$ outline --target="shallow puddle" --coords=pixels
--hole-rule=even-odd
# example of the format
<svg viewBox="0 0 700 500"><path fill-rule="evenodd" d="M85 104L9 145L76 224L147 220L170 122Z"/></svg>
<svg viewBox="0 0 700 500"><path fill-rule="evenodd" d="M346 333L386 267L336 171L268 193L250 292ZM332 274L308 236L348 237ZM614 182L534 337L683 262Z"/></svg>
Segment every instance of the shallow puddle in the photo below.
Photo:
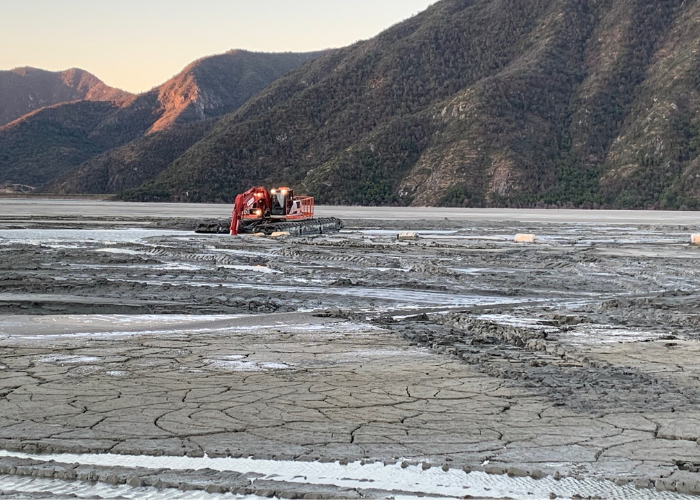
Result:
<svg viewBox="0 0 700 500"><path fill-rule="evenodd" d="M182 235L184 231L166 230L155 230L139 228L131 228L127 229L83 229L79 230L61 229L8 229L0 230L0 243L19 243L33 245L70 242L74 246L76 242L87 243L99 243L104 244L115 243L136 243L150 237L161 237Z"/></svg>
<svg viewBox="0 0 700 500"><path fill-rule="evenodd" d="M315 335L338 335L359 334L382 330L374 325L331 318L318 318L304 314L294 314L264 315L102 315L0 316L0 339L6 343L16 341L22 342L49 341L114 337L152 336L159 337L180 334L224 334L249 333L262 334L266 331L275 331L282 330L292 333ZM70 364L87 361L82 358L75 362L71 356L52 356L41 360L42 362Z"/></svg>

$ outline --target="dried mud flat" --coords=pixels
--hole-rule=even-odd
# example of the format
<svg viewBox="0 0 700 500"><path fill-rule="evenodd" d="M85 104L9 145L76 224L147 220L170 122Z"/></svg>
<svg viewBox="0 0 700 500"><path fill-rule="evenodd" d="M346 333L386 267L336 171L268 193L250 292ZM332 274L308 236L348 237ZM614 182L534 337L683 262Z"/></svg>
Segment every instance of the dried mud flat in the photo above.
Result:
<svg viewBox="0 0 700 500"><path fill-rule="evenodd" d="M0 219L0 450L0 487L9 497L188 498L266 497L297 498L471 497L476 498L681 498L700 493L699 248L687 244L696 227L567 223L347 220L343 233L302 239L202 236L185 231L193 222L180 219L132 218L110 221L59 217L4 221ZM537 233L537 243L525 246L511 241L515 233ZM398 231L417 231L417 241L396 241Z"/></svg>

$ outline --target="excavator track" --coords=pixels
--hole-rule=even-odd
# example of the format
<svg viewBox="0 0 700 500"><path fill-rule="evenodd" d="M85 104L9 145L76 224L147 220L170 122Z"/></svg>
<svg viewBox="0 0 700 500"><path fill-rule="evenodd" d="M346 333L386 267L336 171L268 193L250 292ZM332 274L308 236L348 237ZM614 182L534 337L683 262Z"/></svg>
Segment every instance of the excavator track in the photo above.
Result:
<svg viewBox="0 0 700 500"><path fill-rule="evenodd" d="M340 231L344 227L342 221L336 218L317 218L303 221L289 221L281 222L263 221L257 224L253 224L244 227L244 232L249 233L264 233L268 235L277 232L288 232L290 235L299 236L321 234L336 232Z"/></svg>
<svg viewBox="0 0 700 500"><path fill-rule="evenodd" d="M318 218L314 219L299 221L275 221L272 219L263 220L243 221L240 228L241 234L248 234L263 233L267 235L278 233L286 232L294 236L301 236L331 233L340 231L344 227L341 220L336 218ZM230 229L230 221L221 221L213 222L208 221L200 223L195 232L202 234L228 234Z"/></svg>

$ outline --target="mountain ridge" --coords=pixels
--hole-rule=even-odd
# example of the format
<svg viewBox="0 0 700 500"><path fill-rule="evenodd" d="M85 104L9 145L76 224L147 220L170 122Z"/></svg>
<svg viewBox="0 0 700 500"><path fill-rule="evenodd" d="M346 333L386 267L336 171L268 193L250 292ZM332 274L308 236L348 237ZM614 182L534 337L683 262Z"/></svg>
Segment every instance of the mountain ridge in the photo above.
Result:
<svg viewBox="0 0 700 500"><path fill-rule="evenodd" d="M57 188L66 194L78 193L101 186L124 186L121 170L116 167L120 152L128 155L122 165L132 165L130 158L138 150L147 164L139 171L156 174L166 159L185 144L189 146L201 129L196 127L190 129L194 135L189 137L178 127L215 118L236 109L277 78L305 61L316 57L321 53L259 53L237 50L223 54L205 57L195 61L165 83L145 93L119 100L104 101L106 105L93 105L86 98L40 108L0 127L0 182L38 187L45 184L44 193ZM79 72L66 71L62 77L80 88L90 88L86 95L96 99L105 95L105 90L95 84L90 87L91 79ZM142 137L179 128L153 141L141 141ZM118 149L132 141L140 141L132 148ZM109 175L115 173L116 179L98 179L99 175ZM163 153L163 159L156 160L153 150ZM83 123L79 123L79 113L85 113ZM71 175L88 177L72 181ZM173 149L161 149L168 143ZM114 149L110 155L100 156Z"/></svg>
<svg viewBox="0 0 700 500"><path fill-rule="evenodd" d="M8 124L40 108L79 100L124 102L134 95L108 86L94 75L84 70L76 68L55 72L29 67L22 67L0 72L0 126Z"/></svg>
<svg viewBox="0 0 700 500"><path fill-rule="evenodd" d="M697 172L700 167L699 89L700 5L676 0L661 3L650 0L442 0L418 15L368 40L326 55L286 75L234 113L224 116L205 136L153 180L121 197L129 200L226 201L253 184L285 182L316 196L320 203L476 206L596 206L642 208L700 207Z"/></svg>

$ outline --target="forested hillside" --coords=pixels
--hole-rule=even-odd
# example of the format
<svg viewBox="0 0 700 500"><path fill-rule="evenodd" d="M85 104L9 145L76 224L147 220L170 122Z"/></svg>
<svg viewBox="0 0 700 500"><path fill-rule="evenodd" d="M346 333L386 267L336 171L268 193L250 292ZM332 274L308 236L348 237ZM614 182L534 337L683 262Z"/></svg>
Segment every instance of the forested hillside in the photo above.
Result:
<svg viewBox="0 0 700 500"><path fill-rule="evenodd" d="M698 207L700 163L699 83L700 3L677 0L445 0L372 39L320 57L283 77L236 112L223 116L203 138L167 167L156 179L122 195L126 200L230 201L235 194L257 183L288 183L315 195L323 203L482 206L517 206Z"/></svg>
<svg viewBox="0 0 700 500"><path fill-rule="evenodd" d="M62 195L81 193L104 194L118 193L138 187L156 176L190 147L203 137L213 124L214 119L182 125L175 125L167 129L148 134L124 145L90 158L77 167L49 182L41 188L43 192Z"/></svg>
<svg viewBox="0 0 700 500"><path fill-rule="evenodd" d="M203 122L235 110L278 78L303 63L317 57L319 53L296 54L288 53L275 54L232 51L225 54L207 57L194 62L166 83L138 96L124 96L120 99L98 99L98 91L104 88L94 83L81 99L77 93L70 102L41 108L0 128L0 182L37 188L43 185L42 191L67 193L114 193L139 185L157 174L200 138L209 125L186 127L187 124ZM65 81L81 76L83 83L74 85L78 89L88 88L88 73L61 72ZM127 168L139 175L124 175Z"/></svg>
<svg viewBox="0 0 700 500"><path fill-rule="evenodd" d="M0 181L28 186L39 186L95 155L109 148L110 144L109 139L94 134L95 129L111 114L119 108L114 103L102 102L80 101L41 109L5 126L0 128Z"/></svg>

